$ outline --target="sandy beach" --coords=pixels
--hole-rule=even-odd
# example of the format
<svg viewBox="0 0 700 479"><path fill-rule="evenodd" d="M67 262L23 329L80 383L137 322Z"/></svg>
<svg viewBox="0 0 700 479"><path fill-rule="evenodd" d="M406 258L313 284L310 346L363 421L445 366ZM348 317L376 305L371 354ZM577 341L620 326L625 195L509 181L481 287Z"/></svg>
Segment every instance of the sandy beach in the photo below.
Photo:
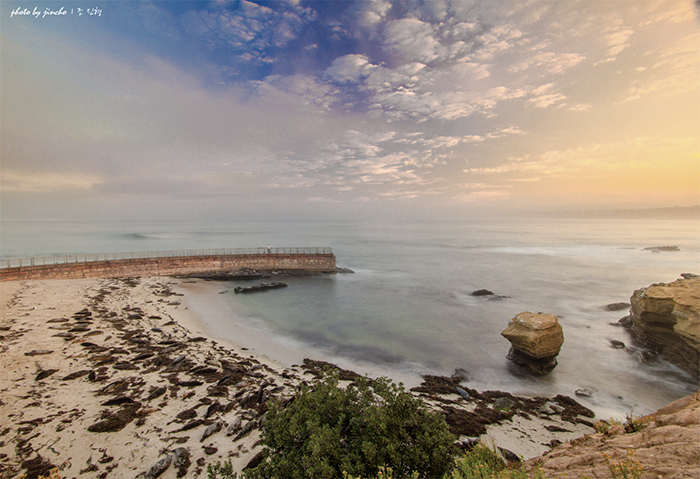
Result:
<svg viewBox="0 0 700 479"><path fill-rule="evenodd" d="M254 352L255 345L224 343L205 336L206 326L187 306L187 295L181 296L180 280L164 277L0 282L1 301L0 344L3 366L0 378L0 477L15 477L23 472L34 478L58 466L62 477L156 477L206 477L206 465L230 459L236 471L241 471L260 450L260 421L269 398L292 396L299 382L311 379L315 364L304 367L278 363ZM467 389L473 397L467 401L456 392L450 378L437 378L437 383L415 391L436 409L448 415L448 424L460 438L480 435L526 459L541 455L553 446L593 431L591 417L581 417L559 399L512 398L516 405L508 414L492 408L499 394L483 394Z"/></svg>

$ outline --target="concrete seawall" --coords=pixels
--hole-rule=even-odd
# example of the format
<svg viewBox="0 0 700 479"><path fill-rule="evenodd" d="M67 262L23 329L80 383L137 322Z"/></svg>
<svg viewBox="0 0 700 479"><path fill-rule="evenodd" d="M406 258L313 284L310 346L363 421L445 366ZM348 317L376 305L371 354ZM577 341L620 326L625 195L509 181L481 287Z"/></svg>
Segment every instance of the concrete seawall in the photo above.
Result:
<svg viewBox="0 0 700 479"><path fill-rule="evenodd" d="M335 254L253 254L231 255L207 255L155 258L146 258L80 262L57 264L11 267L0 269L0 281L39 279L109 278L114 277L157 276L171 276L206 273L227 273L248 269L260 271L283 271L302 273L333 273L337 271Z"/></svg>

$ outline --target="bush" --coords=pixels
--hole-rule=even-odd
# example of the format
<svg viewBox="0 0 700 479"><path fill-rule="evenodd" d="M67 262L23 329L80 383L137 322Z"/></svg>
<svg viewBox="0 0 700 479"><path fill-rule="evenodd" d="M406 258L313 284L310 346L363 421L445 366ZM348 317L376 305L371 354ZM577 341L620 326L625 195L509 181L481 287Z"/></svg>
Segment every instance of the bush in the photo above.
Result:
<svg viewBox="0 0 700 479"><path fill-rule="evenodd" d="M267 457L257 468L244 471L247 478L305 478L374 477L389 468L394 477L441 477L453 467L455 453L454 439L441 415L427 411L423 402L386 378L382 378L372 382L362 378L344 389L338 387L337 376L328 376L310 387L303 384L300 394L285 407L279 402L271 402L263 430L262 438Z"/></svg>

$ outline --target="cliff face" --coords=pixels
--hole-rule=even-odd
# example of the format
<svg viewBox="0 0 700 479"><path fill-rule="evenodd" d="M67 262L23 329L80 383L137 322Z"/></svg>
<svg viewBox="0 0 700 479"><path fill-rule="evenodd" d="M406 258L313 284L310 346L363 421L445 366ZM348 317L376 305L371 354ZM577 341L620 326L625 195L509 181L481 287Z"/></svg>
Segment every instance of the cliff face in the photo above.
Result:
<svg viewBox="0 0 700 479"><path fill-rule="evenodd" d="M530 473L539 468L543 469L546 477L558 478L571 477L609 478L613 468L618 474L613 477L640 477L644 479L656 479L660 477L671 479L700 478L700 391L694 394L673 402L650 415L635 420L636 430L628 431L621 425L611 426L607 432L587 435L560 446L543 456L526 462L525 467ZM638 471L641 475L635 476L630 471Z"/></svg>
<svg viewBox="0 0 700 479"><path fill-rule="evenodd" d="M636 339L647 347L660 353L663 358L689 372L696 377L700 377L700 277L687 276L668 284L657 284L635 291L631 298L630 332Z"/></svg>

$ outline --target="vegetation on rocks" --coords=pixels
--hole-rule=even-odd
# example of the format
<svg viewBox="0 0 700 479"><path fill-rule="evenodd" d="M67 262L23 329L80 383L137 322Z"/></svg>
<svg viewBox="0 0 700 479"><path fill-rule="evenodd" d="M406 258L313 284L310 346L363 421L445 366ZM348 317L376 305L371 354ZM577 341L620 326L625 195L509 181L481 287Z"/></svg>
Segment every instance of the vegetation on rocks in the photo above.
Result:
<svg viewBox="0 0 700 479"><path fill-rule="evenodd" d="M338 376L330 375L311 386L303 385L300 393L287 405L277 402L270 405L262 435L266 459L255 468L244 471L247 478L299 478L378 477L391 471L392 477L441 477L453 468L456 451L453 435L449 433L445 420L440 414L429 412L422 401L386 378L371 381L362 377L344 388L338 387Z"/></svg>

